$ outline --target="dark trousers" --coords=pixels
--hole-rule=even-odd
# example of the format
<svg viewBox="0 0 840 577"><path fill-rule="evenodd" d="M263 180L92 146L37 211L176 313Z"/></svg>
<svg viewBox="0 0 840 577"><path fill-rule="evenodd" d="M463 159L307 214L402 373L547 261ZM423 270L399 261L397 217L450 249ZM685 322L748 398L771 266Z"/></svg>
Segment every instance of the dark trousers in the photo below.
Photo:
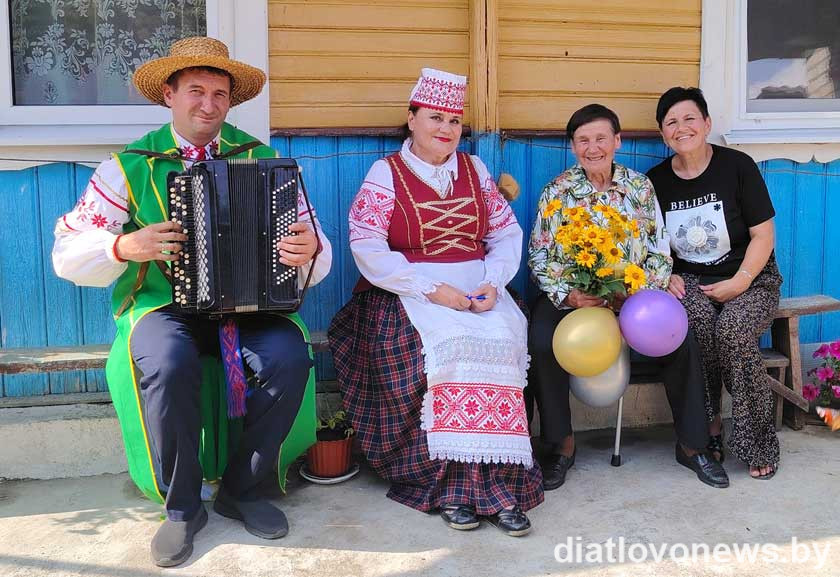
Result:
<svg viewBox="0 0 840 577"><path fill-rule="evenodd" d="M184 316L165 307L146 315L139 321L132 334L130 342L131 353L140 375L139 380L143 405L142 412L149 440L158 485L166 495L165 505L168 517L175 521L189 520L197 513L201 504L200 494L203 475L199 461L199 441L201 429L200 398L201 371L200 354L219 354L218 322ZM259 386L248 391L243 433L237 447L233 448L223 479L225 490L237 499L254 499L254 488L269 475L278 456L280 447L291 427L299 409L312 364L302 333L294 323L282 316L239 317L240 346L244 361L255 373Z"/></svg>
<svg viewBox="0 0 840 577"><path fill-rule="evenodd" d="M572 433L569 397L569 375L556 361L552 348L552 338L557 324L574 309L558 310L545 294L540 294L532 309L529 336L529 350L531 357L531 369L529 375L529 387L536 401L540 416L541 439L547 444L559 444ZM705 415L704 386L699 349L693 335L690 330L688 336L677 350L664 357L648 359L656 364L658 371L657 379L665 383L666 394L673 416L678 441L688 447L698 449L706 447L709 437Z"/></svg>

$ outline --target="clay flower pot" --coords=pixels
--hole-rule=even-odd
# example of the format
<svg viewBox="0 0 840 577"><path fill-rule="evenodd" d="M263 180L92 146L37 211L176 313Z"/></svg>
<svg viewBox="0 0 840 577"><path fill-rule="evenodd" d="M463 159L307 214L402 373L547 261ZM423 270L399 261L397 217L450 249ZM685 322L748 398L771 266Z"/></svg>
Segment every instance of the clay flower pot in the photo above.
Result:
<svg viewBox="0 0 840 577"><path fill-rule="evenodd" d="M349 471L351 464L351 451L353 440L353 436L334 440L319 440L307 451L306 464L309 473L318 477L329 478L340 477Z"/></svg>

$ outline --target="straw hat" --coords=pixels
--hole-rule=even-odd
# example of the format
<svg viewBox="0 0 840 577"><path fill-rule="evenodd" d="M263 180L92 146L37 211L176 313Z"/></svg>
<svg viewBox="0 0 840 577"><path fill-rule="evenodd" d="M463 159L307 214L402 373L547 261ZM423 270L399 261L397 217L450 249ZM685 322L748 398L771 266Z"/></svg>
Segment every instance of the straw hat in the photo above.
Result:
<svg viewBox="0 0 840 577"><path fill-rule="evenodd" d="M191 67L206 66L218 68L229 73L233 79L231 106L235 106L253 98L259 94L266 80L265 74L260 70L245 63L230 59L228 48L222 41L208 37L188 37L173 43L170 48L170 55L146 62L135 71L133 81L138 91L151 101L164 106L163 87L167 79L176 71Z"/></svg>

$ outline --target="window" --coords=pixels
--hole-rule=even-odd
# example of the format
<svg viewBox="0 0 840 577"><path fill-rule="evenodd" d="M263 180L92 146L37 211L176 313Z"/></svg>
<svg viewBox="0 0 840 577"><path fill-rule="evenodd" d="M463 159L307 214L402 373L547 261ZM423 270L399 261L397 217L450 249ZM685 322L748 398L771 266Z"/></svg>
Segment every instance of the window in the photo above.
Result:
<svg viewBox="0 0 840 577"><path fill-rule="evenodd" d="M840 143L840 36L836 27L840 21L840 3L834 0L704 0L701 66L701 86L706 94L713 117L713 129L726 144L773 143L800 143L805 144Z"/></svg>
<svg viewBox="0 0 840 577"><path fill-rule="evenodd" d="M64 2L32 2L25 0L10 0L13 102L15 106L90 105L113 105L148 104L132 85L132 74L140 64L154 58L166 55L171 44L182 37L206 35L207 18L205 0L185 0L177 4L169 2L152 4L151 0L127 0L111 3L88 0L71 0Z"/></svg>
<svg viewBox="0 0 840 577"><path fill-rule="evenodd" d="M234 0L10 0L0 2L0 87L0 145L10 146L79 145L122 145L167 121L171 118L163 107L148 104L136 91L131 83L132 72L145 60L166 54L172 41L185 36L206 34L223 40L231 49L231 56L263 69L267 68L266 27L266 3L258 1L239 2L234 11ZM248 117L257 122L264 118L267 126L267 95L257 98L266 109L265 114L245 115L243 111L250 103L234 109L230 120ZM255 136L267 136L269 130L257 128ZM253 30L264 30L262 35Z"/></svg>

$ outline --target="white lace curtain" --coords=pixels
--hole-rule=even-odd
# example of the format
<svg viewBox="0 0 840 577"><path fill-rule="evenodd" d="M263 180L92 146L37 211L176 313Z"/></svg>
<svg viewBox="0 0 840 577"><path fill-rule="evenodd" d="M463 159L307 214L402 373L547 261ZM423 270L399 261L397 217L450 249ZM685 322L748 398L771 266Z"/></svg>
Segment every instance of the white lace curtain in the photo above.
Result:
<svg viewBox="0 0 840 577"><path fill-rule="evenodd" d="M135 69L147 60L167 54L171 44L180 38L206 34L206 13L205 0L10 0L14 91L14 105L112 105L149 103L132 87L131 77Z"/></svg>

